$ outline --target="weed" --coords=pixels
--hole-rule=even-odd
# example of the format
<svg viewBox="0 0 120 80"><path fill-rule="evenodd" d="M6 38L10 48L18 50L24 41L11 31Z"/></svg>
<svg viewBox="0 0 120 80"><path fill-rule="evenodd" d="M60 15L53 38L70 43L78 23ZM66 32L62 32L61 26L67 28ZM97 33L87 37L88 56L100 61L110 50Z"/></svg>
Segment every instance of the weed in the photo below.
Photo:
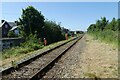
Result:
<svg viewBox="0 0 120 80"><path fill-rule="evenodd" d="M12 65L15 69L18 68L18 64L13 60L11 63Z"/></svg>

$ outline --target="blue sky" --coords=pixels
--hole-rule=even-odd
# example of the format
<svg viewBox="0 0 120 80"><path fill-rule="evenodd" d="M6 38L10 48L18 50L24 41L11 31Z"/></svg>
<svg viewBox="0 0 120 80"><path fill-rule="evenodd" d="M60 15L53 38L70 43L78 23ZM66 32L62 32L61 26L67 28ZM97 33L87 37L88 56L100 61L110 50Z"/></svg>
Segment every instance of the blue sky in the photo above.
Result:
<svg viewBox="0 0 120 80"><path fill-rule="evenodd" d="M57 22L61 22L61 24L62 26L71 30L86 30L90 24L97 22L95 21L97 20L104 16L109 20L111 21L113 17L117 18L118 16L118 3L116 2L3 2L2 5L2 19L4 19L8 21L13 21L18 20L22 13L22 8L26 8L27 6L31 5L41 12L48 20L52 20Z"/></svg>

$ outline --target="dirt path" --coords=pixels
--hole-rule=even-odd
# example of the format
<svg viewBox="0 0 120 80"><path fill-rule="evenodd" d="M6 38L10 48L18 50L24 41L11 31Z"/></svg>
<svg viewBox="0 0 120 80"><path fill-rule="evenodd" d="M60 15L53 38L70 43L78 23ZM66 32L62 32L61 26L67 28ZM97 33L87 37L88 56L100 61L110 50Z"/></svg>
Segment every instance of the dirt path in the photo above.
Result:
<svg viewBox="0 0 120 80"><path fill-rule="evenodd" d="M82 67L81 68L84 72L86 76L95 76L103 78L117 78L118 72L118 50L114 48L110 45L103 43L101 43L101 42L97 40L93 40L93 38L89 36L86 36L87 45L84 52L81 55L81 62L82 60L81 65Z"/></svg>
<svg viewBox="0 0 120 80"><path fill-rule="evenodd" d="M87 35L85 35L75 46L64 55L46 75L44 78L88 78L92 77L107 78L117 78L118 74L118 50L110 45L103 43L97 40L94 40L91 36Z"/></svg>

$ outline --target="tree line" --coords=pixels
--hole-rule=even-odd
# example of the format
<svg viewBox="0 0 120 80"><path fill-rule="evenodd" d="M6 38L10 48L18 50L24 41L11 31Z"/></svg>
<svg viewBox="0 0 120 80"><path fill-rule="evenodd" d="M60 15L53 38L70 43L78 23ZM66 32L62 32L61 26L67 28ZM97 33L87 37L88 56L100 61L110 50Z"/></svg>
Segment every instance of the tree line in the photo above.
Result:
<svg viewBox="0 0 120 80"><path fill-rule="evenodd" d="M37 40L38 39L41 39L42 42L44 37L45 38L46 38L48 42L48 44L59 41L65 39L64 35L65 35L66 32L65 31L66 29L61 27L61 24L59 23L54 22L56 21L51 21L46 19L46 21L44 15L40 12L42 11L39 11L32 6L28 6L27 8L23 9L22 8L22 13L21 18L19 18L18 22L17 20L17 25L19 25L20 33L20 35L18 35L27 39L32 33L32 35L36 35Z"/></svg>
<svg viewBox="0 0 120 80"><path fill-rule="evenodd" d="M117 44L118 42L118 37L119 39L118 32L120 29L120 25L119 27L120 21L120 19L116 19L114 18L110 21L105 18L107 17L101 17L101 19L96 21L96 23L94 24L92 24L88 27L87 32L95 37L95 38L100 39L107 42L112 42Z"/></svg>
<svg viewBox="0 0 120 80"><path fill-rule="evenodd" d="M120 19L115 19L114 17L110 23L109 20L106 19L106 17L102 17L99 21L98 19L95 24L91 24L88 28L87 31L89 32L93 32L94 30L94 32L107 30L116 31L120 30L119 29L119 26L118 26L120 22Z"/></svg>
<svg viewBox="0 0 120 80"><path fill-rule="evenodd" d="M17 22L18 27L20 31L20 34L16 37L20 37L25 38L25 42L20 44L19 46L12 47L9 49L4 50L3 53L3 59L5 59L15 56L15 57L20 55L29 53L29 52L43 48L45 44L43 46L43 41L44 43L47 39L47 45L51 44L52 43L57 42L61 40L64 40L65 38L65 34L70 32L69 29L67 29L63 27L62 28L60 23L56 23L55 21L51 21L47 19L45 19L45 16L39 11L32 6L28 6L27 8L23 9L22 10L22 14L21 16ZM15 37L17 36L12 32L9 32L8 36ZM81 31L77 31L77 33L84 33Z"/></svg>

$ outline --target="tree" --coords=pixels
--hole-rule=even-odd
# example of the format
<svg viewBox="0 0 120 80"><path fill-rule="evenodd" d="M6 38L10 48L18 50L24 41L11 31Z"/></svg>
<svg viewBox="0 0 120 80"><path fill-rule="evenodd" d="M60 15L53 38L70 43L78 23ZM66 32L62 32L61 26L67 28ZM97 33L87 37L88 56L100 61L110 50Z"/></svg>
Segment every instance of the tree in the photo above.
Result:
<svg viewBox="0 0 120 80"><path fill-rule="evenodd" d="M96 26L96 31L99 31L100 30L102 25L100 20L97 20L96 24L93 26Z"/></svg>
<svg viewBox="0 0 120 80"><path fill-rule="evenodd" d="M65 34L69 32L70 30L63 27L61 28L62 34Z"/></svg>
<svg viewBox="0 0 120 80"><path fill-rule="evenodd" d="M118 31L120 30L120 19L119 17L117 21Z"/></svg>
<svg viewBox="0 0 120 80"><path fill-rule="evenodd" d="M103 31L106 27L107 26L109 21L105 19L107 18L106 17L102 17L101 20L97 20L95 24L91 24L88 29L90 31Z"/></svg>
<svg viewBox="0 0 120 80"><path fill-rule="evenodd" d="M13 31L9 31L8 33L8 37L15 37L15 35Z"/></svg>
<svg viewBox="0 0 120 80"><path fill-rule="evenodd" d="M106 17L102 17L101 20L101 30L103 31L108 23L108 20L106 20Z"/></svg>
<svg viewBox="0 0 120 80"><path fill-rule="evenodd" d="M44 34L43 32L43 37L45 37L48 41L49 44L55 42L59 41L64 39L64 35L62 35L62 31L60 25L61 24L58 24L54 21L50 21L46 20L45 23L43 30Z"/></svg>
<svg viewBox="0 0 120 80"><path fill-rule="evenodd" d="M27 8L23 9L22 10L22 14L20 19L19 17L19 21L18 24L22 25L21 28L21 30L23 30L25 34L25 37L31 35L29 34L34 34L32 35L37 34L38 37L40 37L41 32L42 34L42 29L44 25L44 16L41 14L42 13L37 10L32 6L28 6Z"/></svg>
<svg viewBox="0 0 120 80"><path fill-rule="evenodd" d="M88 28L87 31L89 32L91 32L95 31L96 27L96 25L95 24L91 24Z"/></svg>

